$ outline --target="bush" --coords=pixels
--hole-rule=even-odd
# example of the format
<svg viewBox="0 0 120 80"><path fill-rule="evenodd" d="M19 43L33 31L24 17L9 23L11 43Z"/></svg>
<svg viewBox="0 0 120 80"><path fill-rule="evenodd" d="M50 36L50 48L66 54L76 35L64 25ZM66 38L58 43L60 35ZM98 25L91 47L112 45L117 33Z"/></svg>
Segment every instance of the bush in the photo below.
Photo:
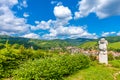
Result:
<svg viewBox="0 0 120 80"><path fill-rule="evenodd" d="M15 70L13 73L14 79L17 80L39 80L43 79L48 80L54 79L55 80L62 80L63 78L64 77L69 75L81 69L89 67L90 63L90 59L87 56L83 55L78 54L74 55L61 55L51 58L39 59L32 61L30 60L22 65L21 65L20 69Z"/></svg>
<svg viewBox="0 0 120 80"><path fill-rule="evenodd" d="M24 48L24 46L22 46L18 49L16 49L9 47L5 48L0 50L0 79L5 77L9 77L13 76L11 75L13 71L14 70L18 68L19 68L19 64L23 63L25 61L30 60L28 59L32 60L42 58L51 57L52 55L53 54L48 54L44 51L36 51L30 48L28 49Z"/></svg>
<svg viewBox="0 0 120 80"><path fill-rule="evenodd" d="M96 61L97 59L97 55L90 54L89 56L91 60L92 61Z"/></svg>
<svg viewBox="0 0 120 80"><path fill-rule="evenodd" d="M114 60L115 60L115 58L113 54L111 53L108 54L108 59L109 61Z"/></svg>
<svg viewBox="0 0 120 80"><path fill-rule="evenodd" d="M10 77L12 72L12 70L16 69L20 63L20 61L18 57L20 57L18 55L13 53L14 52L9 51L11 52L6 51L6 48L4 51L3 49L0 53L0 79L4 77ZM18 59L17 60L17 58L18 58Z"/></svg>
<svg viewBox="0 0 120 80"><path fill-rule="evenodd" d="M116 61L117 60L120 60L120 56L115 56Z"/></svg>

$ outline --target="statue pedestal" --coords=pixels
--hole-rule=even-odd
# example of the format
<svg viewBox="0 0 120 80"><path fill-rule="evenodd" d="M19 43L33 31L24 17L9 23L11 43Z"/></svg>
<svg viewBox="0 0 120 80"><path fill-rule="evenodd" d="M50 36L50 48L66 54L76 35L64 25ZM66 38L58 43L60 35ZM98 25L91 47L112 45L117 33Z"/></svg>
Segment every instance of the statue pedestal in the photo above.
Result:
<svg viewBox="0 0 120 80"><path fill-rule="evenodd" d="M99 63L103 63L108 64L108 55L106 54L99 54Z"/></svg>

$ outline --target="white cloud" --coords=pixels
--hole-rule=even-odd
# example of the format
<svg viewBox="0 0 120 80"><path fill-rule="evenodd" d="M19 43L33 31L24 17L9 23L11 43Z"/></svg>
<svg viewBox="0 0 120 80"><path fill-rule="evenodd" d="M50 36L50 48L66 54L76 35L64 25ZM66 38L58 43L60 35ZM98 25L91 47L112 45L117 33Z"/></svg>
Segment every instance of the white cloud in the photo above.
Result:
<svg viewBox="0 0 120 80"><path fill-rule="evenodd" d="M94 13L100 18L105 18L110 16L119 15L120 15L120 7L119 3L120 5L120 0L81 0L80 2L79 0L78 6L79 4L79 8L77 12L75 12L75 18L80 18L88 16L90 13Z"/></svg>
<svg viewBox="0 0 120 80"><path fill-rule="evenodd" d="M67 7L62 6L64 5L59 5L55 7L54 10L54 15L55 15L57 19L61 19L68 20L72 19L72 15L71 10Z"/></svg>
<svg viewBox="0 0 120 80"><path fill-rule="evenodd" d="M0 32L5 32L3 33L12 34L10 33L14 34L12 33L17 34L26 32L30 31L29 30L30 25L28 24L26 24L26 19L22 18L19 18L15 16L13 11L11 9L14 5L18 4L18 1L16 0L0 0Z"/></svg>
<svg viewBox="0 0 120 80"><path fill-rule="evenodd" d="M35 24L39 24L40 22L39 21L35 21Z"/></svg>
<svg viewBox="0 0 120 80"><path fill-rule="evenodd" d="M78 37L87 38L97 38L96 34L95 33L93 34L87 32L84 28L80 26L76 27L77 26L69 26L67 27L61 26L55 29L50 29L50 33L48 34L46 34L42 37L49 39L61 38L65 38L63 37L68 38L80 38Z"/></svg>
<svg viewBox="0 0 120 80"><path fill-rule="evenodd" d="M54 10L54 14L56 18L56 20L40 21L35 21L36 25L37 26L32 26L31 29L34 30L42 30L40 29L44 30L48 30L49 32L50 33L43 34L42 37L44 39L50 39L63 38L61 39L66 38L77 38L81 37L86 38L97 38L97 37L95 33L92 33L92 34L88 32L85 28L86 27L78 26L73 26L67 25L72 18L71 10L67 7L64 7L64 6L60 4L60 5L55 6Z"/></svg>
<svg viewBox="0 0 120 80"><path fill-rule="evenodd" d="M38 39L41 37L37 34L33 33L28 33L30 34L26 34L22 36L21 37L29 38Z"/></svg>
<svg viewBox="0 0 120 80"><path fill-rule="evenodd" d="M28 13L24 13L23 16L25 17L29 17L29 14Z"/></svg>
<svg viewBox="0 0 120 80"><path fill-rule="evenodd" d="M52 20L50 20L46 22L44 21L38 22L40 21L36 21L34 22L38 25L35 26L32 26L31 29L34 30L40 30L38 29L44 30L49 29L52 22Z"/></svg>
<svg viewBox="0 0 120 80"><path fill-rule="evenodd" d="M107 32L103 32L102 35L102 37L105 37L109 35L111 33Z"/></svg>
<svg viewBox="0 0 120 80"><path fill-rule="evenodd" d="M27 23L25 18L19 18L15 16L13 11L11 10L14 5L19 4L21 8L23 7L27 7L27 3L26 0L22 0L24 1L22 3L18 3L18 1L16 0L7 0L9 1L0 0L0 34L14 35L15 34L26 34L21 37L32 38L40 38L40 35L33 33L31 33L31 31L36 30L46 30L50 33L43 34L42 38L47 39L64 38L76 38L80 37L89 38L95 38L97 37L96 34L92 33L94 34L89 33L84 27L80 26L73 26L67 25L72 18L72 15L71 10L67 7L66 7L59 3L56 7L55 5L54 11L53 11L56 18L56 20L40 21L35 21L36 25L37 26L28 24ZM28 17L29 15L30 14L24 13L23 17Z"/></svg>
<svg viewBox="0 0 120 80"><path fill-rule="evenodd" d="M116 32L103 32L101 36L104 37L105 37L116 34Z"/></svg>
<svg viewBox="0 0 120 80"><path fill-rule="evenodd" d="M48 38L48 37L50 38L48 39L57 37L57 34L56 29L59 29L61 25L62 26L63 26L69 23L68 22L71 18L72 20L72 15L70 9L67 7L62 6L64 5L58 5L56 6L55 6L54 10L54 14L56 18L56 20L41 21L35 21L36 25L37 26L31 26L31 30L47 30L51 33L49 34L47 34L43 35L43 38ZM58 32L60 31L58 30L57 30Z"/></svg>
<svg viewBox="0 0 120 80"><path fill-rule="evenodd" d="M120 32L119 33L118 31L117 36L120 36Z"/></svg>
<svg viewBox="0 0 120 80"><path fill-rule="evenodd" d="M18 4L18 0L0 0L0 6L7 6L11 7L17 4Z"/></svg>

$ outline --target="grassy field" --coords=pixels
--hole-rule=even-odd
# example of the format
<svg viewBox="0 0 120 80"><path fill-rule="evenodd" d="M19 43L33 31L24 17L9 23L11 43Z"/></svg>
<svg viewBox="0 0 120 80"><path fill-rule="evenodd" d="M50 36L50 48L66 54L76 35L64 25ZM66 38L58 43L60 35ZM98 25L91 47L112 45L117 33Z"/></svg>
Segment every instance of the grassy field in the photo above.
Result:
<svg viewBox="0 0 120 80"><path fill-rule="evenodd" d="M119 69L117 65L117 67L113 66L110 65L114 65L114 62L116 65L116 61L111 61L110 63L112 64L106 65L100 64L96 64L86 69L81 70L76 73L75 73L72 75L64 79L67 80L120 80L120 74L119 74L115 77L118 79L114 79L115 76L113 75L119 72L120 71L120 67Z"/></svg>
<svg viewBox="0 0 120 80"><path fill-rule="evenodd" d="M116 42L109 44L108 48L119 49L120 49L120 42Z"/></svg>
<svg viewBox="0 0 120 80"><path fill-rule="evenodd" d="M79 46L80 48L85 49L96 49L98 44L97 43L96 41L90 41L85 43L84 43Z"/></svg>
<svg viewBox="0 0 120 80"><path fill-rule="evenodd" d="M85 43L84 43L79 46L81 48L86 50L93 49L98 49L98 43L95 41L90 41ZM108 46L108 50L109 50L112 51L110 50L120 52L120 42L115 42L111 43L109 42Z"/></svg>

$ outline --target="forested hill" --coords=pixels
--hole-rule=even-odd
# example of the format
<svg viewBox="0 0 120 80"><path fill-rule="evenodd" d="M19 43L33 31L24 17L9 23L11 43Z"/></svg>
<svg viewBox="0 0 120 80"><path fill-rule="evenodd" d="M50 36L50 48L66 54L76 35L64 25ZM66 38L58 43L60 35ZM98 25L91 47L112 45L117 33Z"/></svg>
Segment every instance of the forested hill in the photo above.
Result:
<svg viewBox="0 0 120 80"><path fill-rule="evenodd" d="M11 44L23 45L28 48L32 46L35 48L33 49L48 49L56 47L60 47L63 48L67 46L79 46L80 44L80 47L85 47L86 48L91 46L91 44L94 48L94 44L97 45L97 41L100 39L92 39L82 38L72 39L68 39L60 40L62 39L47 40L33 39L27 38L17 37L13 37L5 35L0 35L0 46L3 44L5 44L7 40L8 41L10 45ZM106 37L106 38L110 44L113 43L115 44L116 42L120 42L120 36L113 36L111 37Z"/></svg>
<svg viewBox="0 0 120 80"><path fill-rule="evenodd" d="M120 42L120 36L109 36L111 37L106 37L106 39L109 40L107 41L111 43L116 42Z"/></svg>
<svg viewBox="0 0 120 80"><path fill-rule="evenodd" d="M105 38L108 42L109 43L108 48L108 50L111 50L115 51L120 52L120 36L111 36L109 37L105 37ZM98 41L100 39L96 39L98 40L91 41L86 42L81 44L82 45L79 45L80 48L87 49L98 49Z"/></svg>
<svg viewBox="0 0 120 80"><path fill-rule="evenodd" d="M0 44L5 44L7 40L8 41L10 45L11 44L23 45L28 48L29 47L33 46L35 50L36 49L41 49L39 48L43 49L47 49L56 47L60 47L73 46L77 46L87 41L93 41L93 39L80 38L76 39L67 39L61 40L61 39L47 40L33 39L27 38L17 37L13 37L5 35L0 35Z"/></svg>
<svg viewBox="0 0 120 80"><path fill-rule="evenodd" d="M75 39L65 39L65 41L66 41L70 44L74 46L78 46L83 43L90 41L95 41L95 39L82 38L79 38Z"/></svg>

